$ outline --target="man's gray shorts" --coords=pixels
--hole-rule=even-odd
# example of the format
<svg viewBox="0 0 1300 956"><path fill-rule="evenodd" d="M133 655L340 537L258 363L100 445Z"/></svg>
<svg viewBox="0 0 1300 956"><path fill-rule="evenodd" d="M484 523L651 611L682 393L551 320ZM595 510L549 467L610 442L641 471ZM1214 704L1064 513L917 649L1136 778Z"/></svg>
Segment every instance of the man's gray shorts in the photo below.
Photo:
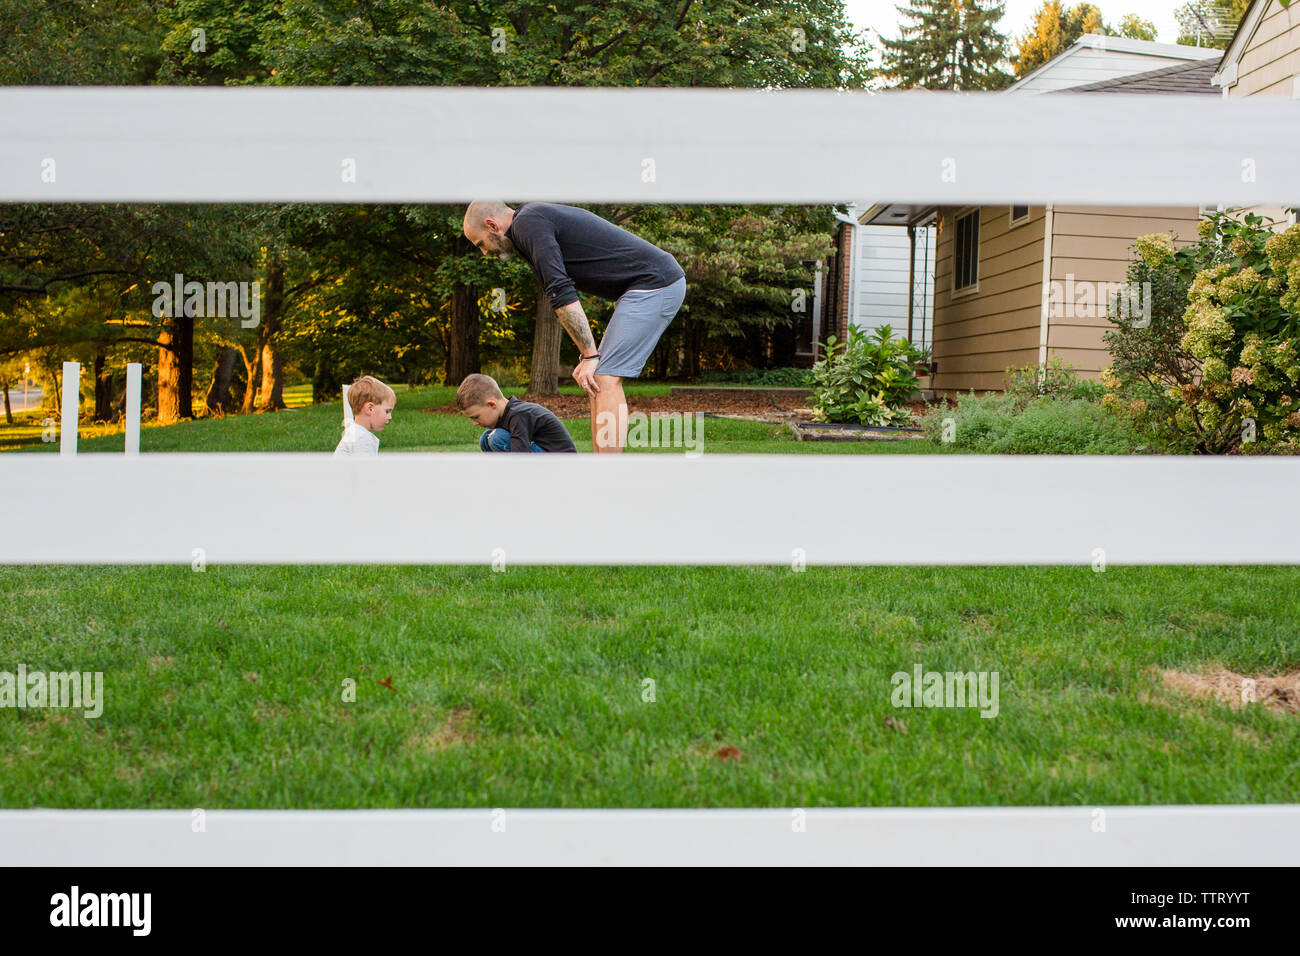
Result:
<svg viewBox="0 0 1300 956"><path fill-rule="evenodd" d="M674 318L684 299L687 282L684 277L667 287L651 290L629 289L619 298L604 335L597 349L601 356L596 369L596 374L633 378L639 375L662 335Z"/></svg>

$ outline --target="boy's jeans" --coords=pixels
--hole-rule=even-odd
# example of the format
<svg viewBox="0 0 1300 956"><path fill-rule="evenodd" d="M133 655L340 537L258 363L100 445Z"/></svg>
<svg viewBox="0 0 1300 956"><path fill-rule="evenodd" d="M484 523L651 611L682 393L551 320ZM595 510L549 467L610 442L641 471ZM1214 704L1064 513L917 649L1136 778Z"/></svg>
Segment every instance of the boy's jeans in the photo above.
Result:
<svg viewBox="0 0 1300 956"><path fill-rule="evenodd" d="M510 431L500 428L493 428L483 432L480 438L480 447L483 452L510 452ZM530 452L545 452L536 442L532 442Z"/></svg>

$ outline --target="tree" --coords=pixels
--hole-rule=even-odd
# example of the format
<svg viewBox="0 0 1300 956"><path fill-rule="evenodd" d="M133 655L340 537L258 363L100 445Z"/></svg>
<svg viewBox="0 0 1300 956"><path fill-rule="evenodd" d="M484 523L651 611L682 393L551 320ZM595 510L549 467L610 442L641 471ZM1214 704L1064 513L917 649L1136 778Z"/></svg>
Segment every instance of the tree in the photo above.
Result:
<svg viewBox="0 0 1300 956"><path fill-rule="evenodd" d="M96 414L115 410L124 363L144 357L162 421L191 415L191 395L210 411L277 407L287 365L305 368L328 395L338 380L367 370L405 381L455 380L487 358L526 356L533 338L536 384L554 383L564 348L553 314L538 301L535 277L525 263L489 259L468 246L459 230L464 206L143 206L43 205L0 207L0 358L27 353L55 376L60 357L79 358L95 368ZM872 78L867 43L848 26L842 0L794 0L765 6L732 0L615 0L601 4L402 0L223 0L10 0L0 41L0 83L295 85L671 86L777 88L864 88ZM691 285L712 301L682 309L687 364L698 368L702 349L760 341L790 316L782 285L802 280L774 220L749 239L754 264L780 276L738 275L739 286L769 289L742 294L733 313L713 305L731 279L701 265ZM753 218L748 208L598 206L591 210L673 250L684 262L734 241L730 231ZM263 309L257 329L186 313L153 315L151 286L178 273L194 281L262 281ZM606 321L611 303L590 302L593 323ZM194 383L195 365L212 372L210 382ZM666 341L655 367L667 368L670 346ZM809 220L795 229L801 236L816 231Z"/></svg>
<svg viewBox="0 0 1300 956"><path fill-rule="evenodd" d="M813 279L807 264L823 258L832 250L833 213L822 207L688 206L647 208L638 218L640 234L673 253L685 270L691 295L681 316L669 329L680 340L683 362L680 373L693 378L702 372L703 359L711 350L731 354L738 350L754 366L764 366L769 349L778 353L783 331L792 330L800 302L807 310Z"/></svg>
<svg viewBox="0 0 1300 956"><path fill-rule="evenodd" d="M1134 14L1126 14L1121 21L1118 30L1118 35L1132 39L1154 42L1158 34L1156 26L1153 22L1145 20Z"/></svg>
<svg viewBox="0 0 1300 956"><path fill-rule="evenodd" d="M1070 44L1065 39L1065 18L1060 0L1047 0L1037 12L1028 32L1018 42L1017 54L1012 58L1016 75L1022 77L1063 52Z"/></svg>
<svg viewBox="0 0 1300 956"><path fill-rule="evenodd" d="M189 417L195 317L180 310L154 309L156 298L151 288L159 281L170 285L177 272L192 280L242 278L244 239L240 212L235 207L138 204L102 205L64 204L22 204L0 207L0 321L0 357L41 348L70 350L85 345L86 359L98 366L100 397L97 410L104 418L112 389L101 379L112 373L107 362L118 343L148 344L158 347L159 415L163 422Z"/></svg>
<svg viewBox="0 0 1300 956"><path fill-rule="evenodd" d="M4 0L4 29L0 31L0 85L134 85L152 82L160 63L159 46L165 30L158 18L164 0L103 0L72 2L65 0Z"/></svg>
<svg viewBox="0 0 1300 956"><path fill-rule="evenodd" d="M863 88L871 77L865 40L849 29L841 0L803 0L760 8L734 0L703 5L685 0L626 0L600 5L557 5L509 0L486 7L475 0L435 5L419 0L285 0L282 18L266 21L261 42L249 48L269 66L275 84L314 85L360 84L377 85L838 87ZM446 302L446 379L451 385L477 367L482 320L475 307L491 287L480 284L473 268L438 267L452 279ZM483 258L458 233L464 206L430 209L430 218L456 217L455 233L437 232L436 261ZM536 360L557 362L554 373L534 368L533 387L541 389L558 374L559 351L549 343L555 331L544 312L534 323ZM509 300L534 298L532 275L517 272Z"/></svg>
<svg viewBox="0 0 1300 956"><path fill-rule="evenodd" d="M915 7L899 7L899 12L915 22L901 26L899 40L884 39L884 65L881 72L897 88L916 88L936 90L998 90L1009 84L1011 78L1000 66L1006 58L1007 37L996 29L1005 9L1001 0L914 0Z"/></svg>
<svg viewBox="0 0 1300 956"><path fill-rule="evenodd" d="M1082 36L1089 34L1123 36L1129 38L1154 41L1157 34L1156 25L1133 14L1126 15L1117 29L1105 22L1098 7L1084 1L1066 9L1060 0L1046 0L1036 13L1028 31L1017 42L1017 51L1013 59L1016 76L1022 77L1064 52Z"/></svg>

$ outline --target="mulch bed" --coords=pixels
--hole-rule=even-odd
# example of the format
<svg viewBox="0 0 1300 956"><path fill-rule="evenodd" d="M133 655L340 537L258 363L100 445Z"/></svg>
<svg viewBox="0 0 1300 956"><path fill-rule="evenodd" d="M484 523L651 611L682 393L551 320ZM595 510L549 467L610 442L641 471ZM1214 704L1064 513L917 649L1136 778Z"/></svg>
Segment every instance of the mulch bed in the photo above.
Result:
<svg viewBox="0 0 1300 956"><path fill-rule="evenodd" d="M658 413L687 412L713 412L718 414L770 418L774 420L807 419L811 418L811 408L803 397L762 394L734 394L713 393L704 395L628 396L628 412ZM590 415L590 399L584 395L570 395L548 396L524 395L523 399L546 407L562 419L585 418ZM459 414L454 402L427 410L437 414ZM924 412L926 406L922 401L910 405L914 416Z"/></svg>
<svg viewBox="0 0 1300 956"><path fill-rule="evenodd" d="M803 409L812 412L803 397L783 397L743 395L721 395L715 394L701 395L628 396L628 412L715 412L727 414L761 415L784 412L789 413ZM523 400L545 406L561 418L584 418L590 416L590 399L583 395L536 396L524 395ZM429 409L435 413L458 413L454 403Z"/></svg>

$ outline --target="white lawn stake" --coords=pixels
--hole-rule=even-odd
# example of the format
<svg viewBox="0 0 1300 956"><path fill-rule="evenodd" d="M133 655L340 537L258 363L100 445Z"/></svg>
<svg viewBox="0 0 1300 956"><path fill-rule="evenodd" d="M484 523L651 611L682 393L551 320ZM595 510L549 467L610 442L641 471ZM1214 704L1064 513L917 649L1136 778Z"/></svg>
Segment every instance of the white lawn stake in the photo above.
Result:
<svg viewBox="0 0 1300 956"><path fill-rule="evenodd" d="M348 400L348 393L350 386L346 384L342 386L343 406L343 424L345 429L349 424L353 423L354 419Z"/></svg>
<svg viewBox="0 0 1300 956"><path fill-rule="evenodd" d="M142 367L141 363L127 363L125 419L125 455L138 455L140 446Z"/></svg>
<svg viewBox="0 0 1300 956"><path fill-rule="evenodd" d="M75 455L77 450L79 403L80 362L64 362L61 415L61 432L60 455Z"/></svg>

